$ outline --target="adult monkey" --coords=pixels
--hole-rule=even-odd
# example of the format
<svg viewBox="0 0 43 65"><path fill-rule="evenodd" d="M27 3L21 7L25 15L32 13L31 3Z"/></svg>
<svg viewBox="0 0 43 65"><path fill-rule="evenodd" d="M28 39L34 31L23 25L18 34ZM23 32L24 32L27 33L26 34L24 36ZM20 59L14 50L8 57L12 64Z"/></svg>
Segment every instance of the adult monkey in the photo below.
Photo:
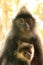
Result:
<svg viewBox="0 0 43 65"><path fill-rule="evenodd" d="M22 8L21 10L13 21L13 25L11 29L10 34L7 39L6 42L5 48L2 55L0 59L0 65L42 65L42 55L41 42L38 34L36 30L36 22L32 15L31 14L27 12L26 8Z"/></svg>

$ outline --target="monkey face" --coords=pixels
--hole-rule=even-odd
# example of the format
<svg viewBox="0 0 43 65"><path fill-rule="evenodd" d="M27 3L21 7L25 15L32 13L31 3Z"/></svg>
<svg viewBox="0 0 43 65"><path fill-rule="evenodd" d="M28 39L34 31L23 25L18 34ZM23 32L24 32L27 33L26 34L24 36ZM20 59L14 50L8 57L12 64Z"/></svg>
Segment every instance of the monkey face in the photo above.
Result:
<svg viewBox="0 0 43 65"><path fill-rule="evenodd" d="M35 22L33 21L35 21L33 17L32 19L32 15L31 17L29 13L29 15L27 14L21 13L23 14L18 15L14 21L13 20L14 24L14 27L17 33L16 36L18 36L18 38L23 39L23 38L26 39L24 38L28 39L33 36L34 36L33 31L35 26ZM32 35L32 36L31 37L31 35Z"/></svg>
<svg viewBox="0 0 43 65"><path fill-rule="evenodd" d="M21 18L20 18L16 20L16 24L19 30L23 33L25 33L27 31L28 32L30 28L29 26L25 21L25 19Z"/></svg>

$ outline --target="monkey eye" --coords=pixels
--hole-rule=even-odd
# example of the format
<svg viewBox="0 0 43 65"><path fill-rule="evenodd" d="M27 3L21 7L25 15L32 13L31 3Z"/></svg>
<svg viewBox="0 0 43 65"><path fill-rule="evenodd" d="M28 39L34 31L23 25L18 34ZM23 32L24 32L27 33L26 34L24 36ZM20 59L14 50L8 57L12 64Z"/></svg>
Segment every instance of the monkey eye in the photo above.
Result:
<svg viewBox="0 0 43 65"><path fill-rule="evenodd" d="M24 19L22 18L20 18L20 24L24 24Z"/></svg>
<svg viewBox="0 0 43 65"><path fill-rule="evenodd" d="M33 26L34 28L35 23L34 20L36 19L34 19L30 17L31 18L27 18L26 20L32 30Z"/></svg>
<svg viewBox="0 0 43 65"><path fill-rule="evenodd" d="M23 18L19 18L18 20L18 24L21 25L22 24L23 26L24 22L24 19Z"/></svg>
<svg viewBox="0 0 43 65"><path fill-rule="evenodd" d="M25 23L25 22L23 18L18 18L16 21L16 25L21 28L22 26L24 29Z"/></svg>

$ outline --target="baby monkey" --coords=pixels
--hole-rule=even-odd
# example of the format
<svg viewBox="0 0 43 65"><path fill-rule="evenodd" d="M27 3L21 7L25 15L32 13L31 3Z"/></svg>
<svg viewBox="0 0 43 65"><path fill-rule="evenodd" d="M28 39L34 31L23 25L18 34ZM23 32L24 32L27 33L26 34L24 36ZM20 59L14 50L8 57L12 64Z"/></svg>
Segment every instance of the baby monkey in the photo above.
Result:
<svg viewBox="0 0 43 65"><path fill-rule="evenodd" d="M29 64L27 65L30 65L32 60L34 56L34 46L31 44L24 42L23 42L19 40L18 44L18 48L17 49L14 53L14 56L18 57L16 58L23 60L21 61L25 61Z"/></svg>

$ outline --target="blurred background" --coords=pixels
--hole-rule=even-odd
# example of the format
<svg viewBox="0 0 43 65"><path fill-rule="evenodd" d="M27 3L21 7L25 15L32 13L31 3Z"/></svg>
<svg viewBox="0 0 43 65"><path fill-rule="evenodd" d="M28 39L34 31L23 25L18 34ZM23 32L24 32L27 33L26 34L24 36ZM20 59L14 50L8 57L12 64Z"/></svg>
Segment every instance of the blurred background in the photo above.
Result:
<svg viewBox="0 0 43 65"><path fill-rule="evenodd" d="M36 17L38 21L38 25L41 35L43 41L43 0L0 0L0 44L3 43L7 36L10 29L10 27L12 23L12 21L16 14L23 5L24 5L31 11L34 16L36 16ZM1 49L3 44L0 46L0 50Z"/></svg>

